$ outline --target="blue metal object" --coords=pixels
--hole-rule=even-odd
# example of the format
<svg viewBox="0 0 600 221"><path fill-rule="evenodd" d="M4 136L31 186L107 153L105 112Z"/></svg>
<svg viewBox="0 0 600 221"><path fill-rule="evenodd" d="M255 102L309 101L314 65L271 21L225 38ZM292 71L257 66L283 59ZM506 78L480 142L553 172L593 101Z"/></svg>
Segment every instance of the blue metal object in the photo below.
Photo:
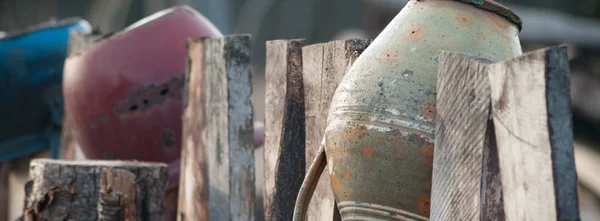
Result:
<svg viewBox="0 0 600 221"><path fill-rule="evenodd" d="M51 157L56 159L58 156L63 114L62 79L63 66L66 59L71 29L86 33L92 32L89 22L79 18L71 18L38 25L19 32L10 33L0 38L0 162L5 161L50 149Z"/></svg>

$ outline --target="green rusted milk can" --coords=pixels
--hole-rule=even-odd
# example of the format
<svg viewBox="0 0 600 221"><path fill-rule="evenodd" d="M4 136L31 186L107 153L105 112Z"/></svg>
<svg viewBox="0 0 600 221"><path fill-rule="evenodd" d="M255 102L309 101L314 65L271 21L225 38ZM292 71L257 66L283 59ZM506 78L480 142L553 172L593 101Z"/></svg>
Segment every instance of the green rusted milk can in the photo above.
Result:
<svg viewBox="0 0 600 221"><path fill-rule="evenodd" d="M429 214L433 160L436 107L436 87L438 56L441 50L460 52L495 61L505 60L522 54L518 34L521 29L521 19L507 8L491 0L411 0L407 4L354 63L339 85L332 100L328 117L328 124L320 151L307 174L297 199L294 217L296 221L304 220L307 207L319 177L327 164L333 191L343 220L428 220Z"/></svg>

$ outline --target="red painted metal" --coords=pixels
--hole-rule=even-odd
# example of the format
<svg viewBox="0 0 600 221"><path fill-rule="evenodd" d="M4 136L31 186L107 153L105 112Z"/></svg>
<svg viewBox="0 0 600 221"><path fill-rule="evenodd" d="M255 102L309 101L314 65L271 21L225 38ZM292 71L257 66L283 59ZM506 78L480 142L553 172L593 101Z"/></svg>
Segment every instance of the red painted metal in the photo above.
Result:
<svg viewBox="0 0 600 221"><path fill-rule="evenodd" d="M169 163L179 159L180 154L182 121L182 90L184 86L184 75L186 67L186 39L197 37L217 37L222 35L213 24L192 8L185 6L178 6L161 11L145 18L125 29L97 42L80 53L72 55L65 61L63 90L65 98L66 112L72 117L77 128L75 136L87 158L94 159L114 159L162 162Z"/></svg>

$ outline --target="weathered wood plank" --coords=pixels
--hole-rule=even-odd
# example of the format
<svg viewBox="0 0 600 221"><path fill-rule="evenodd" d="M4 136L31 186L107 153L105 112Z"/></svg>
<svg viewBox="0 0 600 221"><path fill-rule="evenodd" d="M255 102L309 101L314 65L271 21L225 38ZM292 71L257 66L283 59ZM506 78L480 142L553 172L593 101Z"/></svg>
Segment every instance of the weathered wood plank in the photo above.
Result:
<svg viewBox="0 0 600 221"><path fill-rule="evenodd" d="M307 169L314 160L326 128L326 122L329 109L329 104L337 86L349 68L371 41L367 40L351 39L353 40L342 40L305 46L302 50L303 58L303 76L305 99L306 139L306 162ZM328 173L323 173L316 188L307 211L308 220L341 220L339 212L335 206L335 201Z"/></svg>
<svg viewBox="0 0 600 221"><path fill-rule="evenodd" d="M254 220L254 202L255 196L254 179L254 162L253 109L250 98L252 90L250 63L250 35L237 35L216 38L200 38L191 41L189 48L191 68L186 88L189 102L184 116L185 140L183 151L180 199L180 212L177 219L184 220L202 220L206 215L206 205L194 205L204 203L208 197L208 220ZM186 156L189 151L194 156ZM208 196L202 195L206 193L208 187Z"/></svg>
<svg viewBox="0 0 600 221"><path fill-rule="evenodd" d="M480 221L480 212L481 178L482 174L483 152L486 144L487 130L490 116L489 99L490 90L485 61L456 53L442 52L439 57L436 106L437 110L434 159L432 185L431 211L430 220L465 220Z"/></svg>
<svg viewBox="0 0 600 221"><path fill-rule="evenodd" d="M264 159L264 190L263 194L265 213L265 220L291 220L293 213L296 198L304 177L306 164L305 157L305 129L304 94L302 76L302 47L306 44L305 40L276 40L267 42L266 79L266 87L265 132Z"/></svg>
<svg viewBox="0 0 600 221"><path fill-rule="evenodd" d="M207 124L206 119L206 96L204 92L204 75L205 39L201 39L189 40L187 44L188 49L186 79L184 98L183 129L183 136L181 160L181 168L178 199L177 218L178 221L192 220L208 220L209 195L208 174L208 167L205 136Z"/></svg>
<svg viewBox="0 0 600 221"><path fill-rule="evenodd" d="M168 176L167 165L160 163L152 163L113 161L72 161L41 159L34 159L30 165L30 181L25 185L26 195L24 214L24 220L82 220L88 220L92 217L99 217L104 220L151 220L162 221L164 210L163 203ZM120 204L121 200L130 204ZM110 191L105 186L110 185ZM52 199L51 203L47 199Z"/></svg>
<svg viewBox="0 0 600 221"><path fill-rule="evenodd" d="M559 220L580 220L576 189L576 175L573 157L573 144L569 88L569 71L566 47L557 46L531 52L517 58L490 66L489 76L491 84L492 111L497 142L506 220L542 220L546 221Z"/></svg>

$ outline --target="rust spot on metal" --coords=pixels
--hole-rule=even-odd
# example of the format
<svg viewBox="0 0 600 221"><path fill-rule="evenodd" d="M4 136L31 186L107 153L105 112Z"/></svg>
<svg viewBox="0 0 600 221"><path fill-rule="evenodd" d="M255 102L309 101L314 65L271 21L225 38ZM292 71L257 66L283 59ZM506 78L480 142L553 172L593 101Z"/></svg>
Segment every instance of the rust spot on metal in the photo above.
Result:
<svg viewBox="0 0 600 221"><path fill-rule="evenodd" d="M464 27L468 27L472 26L472 18L467 15L460 15L456 17L459 24L460 25Z"/></svg>
<svg viewBox="0 0 600 221"><path fill-rule="evenodd" d="M417 200L417 205L418 209L421 214L421 215L428 216L430 213L430 194L423 194L425 195L421 195Z"/></svg>
<svg viewBox="0 0 600 221"><path fill-rule="evenodd" d="M478 33L477 37L478 39L483 41L486 40L486 36L482 33L480 33L482 32Z"/></svg>
<svg viewBox="0 0 600 221"><path fill-rule="evenodd" d="M413 24L414 27L410 28L412 29L409 29L408 33L407 33L405 38L409 40L417 40L421 38L425 35L425 30L423 27L419 26L414 26Z"/></svg>
<svg viewBox="0 0 600 221"><path fill-rule="evenodd" d="M331 175L330 178L333 189L333 190L337 192L337 191L339 188L339 182L336 176L335 175Z"/></svg>
<svg viewBox="0 0 600 221"><path fill-rule="evenodd" d="M177 142L177 138L174 131L169 128L163 128L161 131L160 138L160 142L164 148L170 148L175 147Z"/></svg>
<svg viewBox="0 0 600 221"><path fill-rule="evenodd" d="M344 132L344 138L347 139L361 139L368 134L368 130L365 129L367 128L358 128L355 127L348 129L345 131Z"/></svg>
<svg viewBox="0 0 600 221"><path fill-rule="evenodd" d="M423 118L424 116L427 120L431 121L435 120L436 114L436 108L435 104L434 104L427 103L423 105L422 112Z"/></svg>
<svg viewBox="0 0 600 221"><path fill-rule="evenodd" d="M373 149L370 147L365 147L363 150L363 155L368 158L369 158L369 159L373 157Z"/></svg>
<svg viewBox="0 0 600 221"><path fill-rule="evenodd" d="M137 87L128 92L124 99L117 102L118 103L112 109L118 114L138 115L135 113L142 113L156 106L162 105L168 99L179 101L181 101L183 86L184 88L184 79L181 77L174 77L168 82L163 84L157 85L152 84L148 86Z"/></svg>

